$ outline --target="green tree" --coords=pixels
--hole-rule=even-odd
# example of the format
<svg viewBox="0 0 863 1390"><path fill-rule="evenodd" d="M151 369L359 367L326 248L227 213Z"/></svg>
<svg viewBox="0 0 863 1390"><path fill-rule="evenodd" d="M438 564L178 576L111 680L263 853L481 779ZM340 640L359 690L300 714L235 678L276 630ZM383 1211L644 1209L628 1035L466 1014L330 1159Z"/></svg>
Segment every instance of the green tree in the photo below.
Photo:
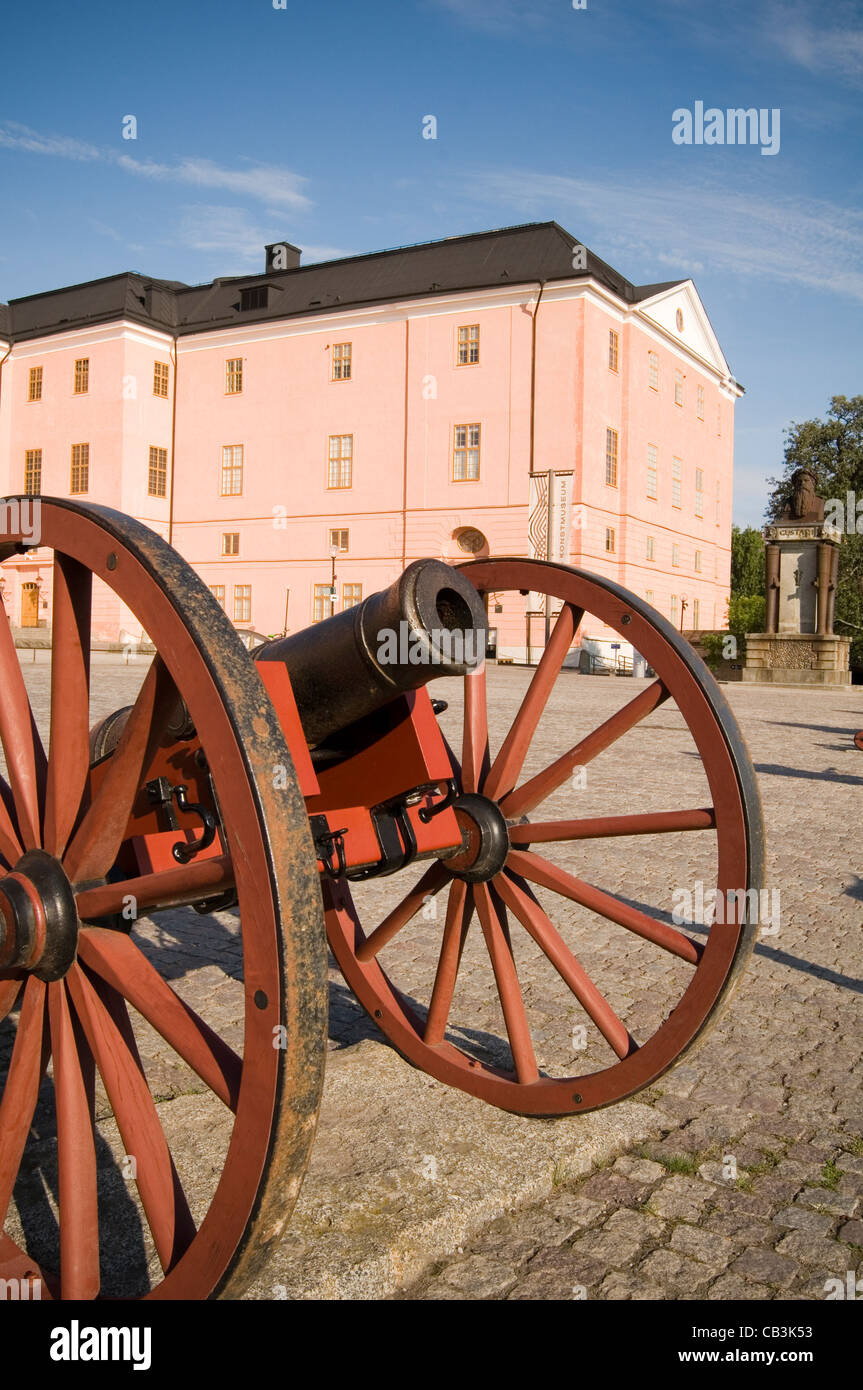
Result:
<svg viewBox="0 0 863 1390"><path fill-rule="evenodd" d="M863 502L863 394L850 397L836 396L831 399L826 418L792 423L785 433L784 463L781 476L768 480L771 490L767 506L767 520L774 520L779 516L790 496L792 475L797 468L808 467L815 475L817 492L824 498L841 500L844 510L848 492ZM846 531L840 551L839 578L836 601L836 632L853 638L851 660L853 666L863 666L863 534L858 535L853 514L850 521L854 531ZM863 533L863 519L861 514L858 525Z"/></svg>
<svg viewBox="0 0 863 1390"><path fill-rule="evenodd" d="M732 532L731 559L731 597L763 595L765 590L764 551L763 538L760 531L752 527L741 528L733 525Z"/></svg>

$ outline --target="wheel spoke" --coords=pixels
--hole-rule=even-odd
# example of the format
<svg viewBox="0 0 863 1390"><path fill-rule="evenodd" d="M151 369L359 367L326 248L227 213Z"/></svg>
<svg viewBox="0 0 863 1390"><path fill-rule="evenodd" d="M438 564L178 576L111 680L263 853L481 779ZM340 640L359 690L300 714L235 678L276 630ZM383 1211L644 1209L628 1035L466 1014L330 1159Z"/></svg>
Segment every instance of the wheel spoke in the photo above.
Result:
<svg viewBox="0 0 863 1390"><path fill-rule="evenodd" d="M512 789L521 771L529 746L584 612L566 603L558 616L546 647L535 671L515 719L492 765L483 789L485 795L496 800Z"/></svg>
<svg viewBox="0 0 863 1390"><path fill-rule="evenodd" d="M88 569L58 552L54 559L54 568L51 688L51 724L46 793L44 847L52 854L62 855L79 812L89 771L89 684L92 575Z"/></svg>
<svg viewBox="0 0 863 1390"><path fill-rule="evenodd" d="M432 1046L443 1042L465 940L474 909L473 891L464 880L454 879L450 890L441 950L424 1032L424 1042Z"/></svg>
<svg viewBox="0 0 863 1390"><path fill-rule="evenodd" d="M522 846L542 842L553 842L622 836L715 829L716 824L714 808L697 809L578 819L568 821L542 822L514 825L509 828L510 841L515 845Z"/></svg>
<svg viewBox="0 0 863 1390"><path fill-rule="evenodd" d="M15 1041L0 1105L0 1230L4 1224L36 1106L40 1084L47 1059L47 1031L45 1027L45 985L31 975L24 994Z"/></svg>
<svg viewBox="0 0 863 1390"><path fill-rule="evenodd" d="M130 938L124 934L100 928L87 928L81 932L79 939L79 958L96 974L105 980L147 1020L208 1086L232 1111L236 1112L242 1073L242 1059L169 986Z"/></svg>
<svg viewBox="0 0 863 1390"><path fill-rule="evenodd" d="M79 890L76 894L77 913L83 923L123 913L130 898L134 900L135 911L139 916L143 908L151 911L176 907L220 896L235 886L231 856L225 855L204 859L164 871Z"/></svg>
<svg viewBox="0 0 863 1390"><path fill-rule="evenodd" d="M44 782L46 760L42 743L32 713L8 618L4 609L0 614L0 687L2 694L0 701L0 736L5 754L18 825L18 835L25 849L39 847L41 839L39 794Z"/></svg>
<svg viewBox="0 0 863 1390"><path fill-rule="evenodd" d="M11 791L5 781L0 777L0 853L9 868L13 868L23 853L23 849L9 809L15 806Z"/></svg>
<svg viewBox="0 0 863 1390"><path fill-rule="evenodd" d="M93 1088L92 1056L83 1038L84 1057L80 1057L64 981L49 986L48 999L54 1067L54 1082L56 1102L61 1291L62 1298L90 1300L96 1297L100 1288L98 1195L92 1107Z"/></svg>
<svg viewBox="0 0 863 1390"><path fill-rule="evenodd" d="M484 661L481 666L465 676L465 698L462 764L462 791L473 793L479 792L489 764L486 688L486 667Z"/></svg>
<svg viewBox="0 0 863 1390"><path fill-rule="evenodd" d="M114 863L125 835L133 803L147 769L176 707L176 689L161 659L156 655L129 716L98 793L73 837L64 859L64 869L72 882L96 880L106 876Z"/></svg>
<svg viewBox="0 0 863 1390"><path fill-rule="evenodd" d="M524 882L503 873L496 878L495 883L500 896L536 942L591 1018L619 1058L627 1057L637 1046L625 1026L565 943L554 926Z"/></svg>
<svg viewBox="0 0 863 1390"><path fill-rule="evenodd" d="M167 1272L176 1264L195 1236L195 1228L147 1082L124 1002L107 984L100 982L98 990L77 964L67 976L70 993L101 1075L127 1155L135 1158L137 1187L163 1270Z"/></svg>
<svg viewBox="0 0 863 1390"><path fill-rule="evenodd" d="M541 772L506 796L500 806L506 817L515 818L528 813L566 781L575 767L585 765L616 741L668 698L669 692L659 680L649 686L585 738Z"/></svg>
<svg viewBox="0 0 863 1390"><path fill-rule="evenodd" d="M22 979L17 976L6 976L0 973L0 1020L6 1017L14 1005L22 986Z"/></svg>
<svg viewBox="0 0 863 1390"><path fill-rule="evenodd" d="M479 883L475 886L476 906L489 954L500 999L518 1081L522 1084L530 1084L538 1080L539 1075L520 986L513 957L507 943L498 913L487 884Z"/></svg>
<svg viewBox="0 0 863 1390"><path fill-rule="evenodd" d="M582 905L696 966L703 953L703 947L672 927L655 919L608 893L571 875L543 858L528 851L512 850L507 860L507 867L527 879Z"/></svg>
<svg viewBox="0 0 863 1390"><path fill-rule="evenodd" d="M413 918L420 909L426 896L436 894L445 883L448 876L440 861L435 861L425 872L414 887L388 915L361 945L356 952L358 960L364 963L371 961L384 946Z"/></svg>

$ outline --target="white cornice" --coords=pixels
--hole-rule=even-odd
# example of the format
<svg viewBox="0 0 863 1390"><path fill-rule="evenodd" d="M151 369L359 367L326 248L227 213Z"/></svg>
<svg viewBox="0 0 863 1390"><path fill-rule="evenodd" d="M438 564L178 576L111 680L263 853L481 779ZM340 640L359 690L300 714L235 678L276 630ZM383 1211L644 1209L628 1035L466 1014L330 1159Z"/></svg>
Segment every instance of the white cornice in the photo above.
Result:
<svg viewBox="0 0 863 1390"><path fill-rule="evenodd" d="M162 331L153 329L121 318L108 324L47 333L41 337L24 340L13 345L12 356L17 359L32 356L43 356L55 351L65 351L72 347L90 347L105 342L114 342L119 340L134 341L146 346L158 345L169 347L173 344L173 336Z"/></svg>

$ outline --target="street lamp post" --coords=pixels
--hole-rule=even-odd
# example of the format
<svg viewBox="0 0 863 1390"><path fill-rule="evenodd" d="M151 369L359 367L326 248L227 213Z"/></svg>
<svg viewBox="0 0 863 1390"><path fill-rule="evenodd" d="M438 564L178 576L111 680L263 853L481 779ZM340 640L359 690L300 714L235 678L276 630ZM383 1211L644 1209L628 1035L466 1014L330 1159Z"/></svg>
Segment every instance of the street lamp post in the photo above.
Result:
<svg viewBox="0 0 863 1390"><path fill-rule="evenodd" d="M336 574L335 565L336 557L339 552L338 544L334 543L330 545L331 567L331 587L330 591L331 603L331 616L335 613L336 601Z"/></svg>
<svg viewBox="0 0 863 1390"><path fill-rule="evenodd" d="M688 598L684 593L681 597L681 607L680 630L682 633L684 629L684 620L686 609L688 605Z"/></svg>

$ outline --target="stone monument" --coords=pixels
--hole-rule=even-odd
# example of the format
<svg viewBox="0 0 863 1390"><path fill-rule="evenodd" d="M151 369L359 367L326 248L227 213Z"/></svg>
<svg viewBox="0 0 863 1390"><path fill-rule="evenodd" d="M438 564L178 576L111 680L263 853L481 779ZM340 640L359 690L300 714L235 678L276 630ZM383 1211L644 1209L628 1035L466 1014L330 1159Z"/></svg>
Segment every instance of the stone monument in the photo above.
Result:
<svg viewBox="0 0 863 1390"><path fill-rule="evenodd" d="M851 639L834 635L833 627L841 532L824 521L824 502L815 492L815 477L808 468L800 468L792 475L790 496L780 517L765 528L766 632L746 634L746 663L742 673L744 681L830 686L850 684L849 658Z"/></svg>

